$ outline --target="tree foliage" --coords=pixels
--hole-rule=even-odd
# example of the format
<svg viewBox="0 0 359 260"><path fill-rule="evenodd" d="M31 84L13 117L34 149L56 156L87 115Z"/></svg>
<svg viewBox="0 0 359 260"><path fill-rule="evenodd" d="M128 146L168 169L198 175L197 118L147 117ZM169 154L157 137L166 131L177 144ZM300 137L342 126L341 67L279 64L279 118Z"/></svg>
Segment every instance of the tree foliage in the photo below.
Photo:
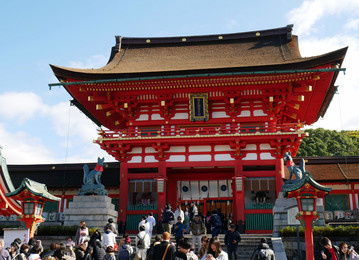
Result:
<svg viewBox="0 0 359 260"><path fill-rule="evenodd" d="M328 130L321 128L315 129L309 129L305 131L310 135L303 139L298 151L297 156L359 156L359 136L358 131L342 131Z"/></svg>

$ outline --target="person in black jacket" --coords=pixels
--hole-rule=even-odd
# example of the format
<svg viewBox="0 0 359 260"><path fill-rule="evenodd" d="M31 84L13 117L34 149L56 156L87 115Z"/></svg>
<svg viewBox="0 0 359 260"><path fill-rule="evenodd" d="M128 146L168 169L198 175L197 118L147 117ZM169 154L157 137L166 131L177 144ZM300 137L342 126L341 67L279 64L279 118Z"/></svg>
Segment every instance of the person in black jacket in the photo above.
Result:
<svg viewBox="0 0 359 260"><path fill-rule="evenodd" d="M234 255L234 259L237 260L237 254L238 244L241 240L241 238L239 232L235 230L235 225L233 224L230 225L230 230L228 230L225 236L225 244L227 247L229 260L233 259L232 258L232 255Z"/></svg>
<svg viewBox="0 0 359 260"><path fill-rule="evenodd" d="M162 235L162 237L163 241L158 245L154 247L154 250L153 259L158 260L162 259L167 260L171 260L174 258L175 248L171 243L170 240L170 235L168 232L164 232Z"/></svg>
<svg viewBox="0 0 359 260"><path fill-rule="evenodd" d="M162 214L162 227L164 232L167 232L171 234L171 227L172 223L174 220L174 214L171 210L171 206L168 204L166 204L165 209Z"/></svg>
<svg viewBox="0 0 359 260"><path fill-rule="evenodd" d="M93 249L93 259L96 260L103 260L106 253L105 251L106 249L105 245L98 239L95 241L95 245Z"/></svg>
<svg viewBox="0 0 359 260"><path fill-rule="evenodd" d="M339 247L335 245L332 245L332 244L329 238L325 237L323 237L322 239L321 237L320 243L324 248L321 252L322 259L333 260L339 260Z"/></svg>

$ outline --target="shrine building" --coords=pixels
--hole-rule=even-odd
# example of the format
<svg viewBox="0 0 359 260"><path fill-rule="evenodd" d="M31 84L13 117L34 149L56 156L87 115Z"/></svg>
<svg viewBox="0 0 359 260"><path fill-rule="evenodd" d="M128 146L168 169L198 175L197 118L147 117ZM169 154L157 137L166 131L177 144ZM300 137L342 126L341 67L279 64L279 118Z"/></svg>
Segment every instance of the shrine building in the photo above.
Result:
<svg viewBox="0 0 359 260"><path fill-rule="evenodd" d="M142 215L151 211L159 218L166 203L170 203L174 209L179 203L188 208L191 201L196 201L203 216L212 210L220 208L226 217L232 216L235 222L244 221L247 233L271 233L273 220L272 209L283 183L285 165L283 161L284 153L291 151L294 157L305 134L303 127L314 123L324 115L336 91L335 81L340 71L347 47L321 55L305 58L300 55L297 36L292 34L292 25L280 28L240 33L197 36L142 38L117 36L107 65L98 69L76 69L50 65L60 82L52 85L62 85L72 97L72 103L100 127L97 143L120 163L119 187L117 194L120 226L136 222Z"/></svg>

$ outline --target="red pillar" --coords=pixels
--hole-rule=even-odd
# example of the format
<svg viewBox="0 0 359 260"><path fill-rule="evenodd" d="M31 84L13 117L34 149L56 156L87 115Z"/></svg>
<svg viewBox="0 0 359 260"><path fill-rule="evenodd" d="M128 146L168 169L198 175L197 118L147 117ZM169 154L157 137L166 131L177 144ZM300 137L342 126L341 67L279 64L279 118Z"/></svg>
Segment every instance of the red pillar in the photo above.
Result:
<svg viewBox="0 0 359 260"><path fill-rule="evenodd" d="M284 163L283 158L276 159L276 164L275 168L276 172L276 197L278 197L279 191L280 193L282 187L284 183L283 178L285 177L284 172Z"/></svg>
<svg viewBox="0 0 359 260"><path fill-rule="evenodd" d="M242 178L242 191L238 191L236 187L236 180L234 177L233 182L233 187L232 185L233 191L233 219L236 224L240 220L244 221L245 220L245 216L244 212L245 208L244 187L244 178ZM242 176L243 170L242 164L240 160L237 160L235 166L235 177L239 177Z"/></svg>
<svg viewBox="0 0 359 260"><path fill-rule="evenodd" d="M118 214L119 214L118 218L119 228L119 232L124 231L124 230L126 223L127 213L128 193L128 166L127 162L121 162L120 169L120 184L119 205L119 210Z"/></svg>
<svg viewBox="0 0 359 260"><path fill-rule="evenodd" d="M159 221L162 217L162 214L161 214L164 209L166 202L166 196L168 188L167 187L168 183L167 181L166 166L165 161L160 161L159 164L159 172L158 176L165 179L165 181L164 192L158 193L158 217Z"/></svg>
<svg viewBox="0 0 359 260"><path fill-rule="evenodd" d="M314 247L313 236L312 227L313 215L309 215L307 216L303 216L303 218L305 222L305 235L306 253L306 260L314 260Z"/></svg>

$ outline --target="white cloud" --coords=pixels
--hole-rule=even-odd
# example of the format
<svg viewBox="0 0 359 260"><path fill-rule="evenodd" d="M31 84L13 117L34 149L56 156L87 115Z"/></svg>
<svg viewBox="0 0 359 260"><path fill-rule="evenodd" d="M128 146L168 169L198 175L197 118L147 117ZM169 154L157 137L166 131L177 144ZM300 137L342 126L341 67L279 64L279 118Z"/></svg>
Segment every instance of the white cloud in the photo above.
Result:
<svg viewBox="0 0 359 260"><path fill-rule="evenodd" d="M348 30L357 30L359 27L359 19L349 19L349 20L344 26L345 29Z"/></svg>
<svg viewBox="0 0 359 260"><path fill-rule="evenodd" d="M290 23L294 23L296 25L295 30L298 35L309 35L314 32L318 29L315 24L324 17L331 17L329 16L340 14L344 12L349 15L354 13L354 15L359 13L359 1L355 0L337 1L339 0L313 0L309 1L304 1L301 6L292 10L287 14L287 18ZM332 18L335 19L335 17Z"/></svg>
<svg viewBox="0 0 359 260"><path fill-rule="evenodd" d="M69 102L63 102L52 105L45 104L39 96L30 92L8 92L0 95L0 103L6 105L7 109L0 110L0 145L3 146L3 155L9 164L40 164L74 162L73 163L91 162L96 161L97 156L104 157L107 162L115 160L110 156L97 145L93 143L93 139L97 139L97 126L75 107L69 105ZM21 118L22 123L20 131L11 131L10 129L18 129L17 122Z"/></svg>
<svg viewBox="0 0 359 260"><path fill-rule="evenodd" d="M102 55L93 55L84 62L80 61L70 61L69 63L69 67L74 68L80 68L84 69L89 68L87 69L95 68L99 68L107 64L108 59L109 58Z"/></svg>
<svg viewBox="0 0 359 260"><path fill-rule="evenodd" d="M4 125L0 123L0 143L3 148L2 155L4 157L7 159L7 163L12 164L33 164L51 162L56 162L56 160L53 153L42 143L41 139L31 136L24 131L12 132L7 131Z"/></svg>
<svg viewBox="0 0 359 260"><path fill-rule="evenodd" d="M43 104L41 97L33 93L29 92L7 92L0 95L0 103L2 107L7 109L0 109L0 116L4 118L9 119L16 120L13 122L23 123L23 122L32 118L37 115L46 113L47 109L47 105Z"/></svg>

